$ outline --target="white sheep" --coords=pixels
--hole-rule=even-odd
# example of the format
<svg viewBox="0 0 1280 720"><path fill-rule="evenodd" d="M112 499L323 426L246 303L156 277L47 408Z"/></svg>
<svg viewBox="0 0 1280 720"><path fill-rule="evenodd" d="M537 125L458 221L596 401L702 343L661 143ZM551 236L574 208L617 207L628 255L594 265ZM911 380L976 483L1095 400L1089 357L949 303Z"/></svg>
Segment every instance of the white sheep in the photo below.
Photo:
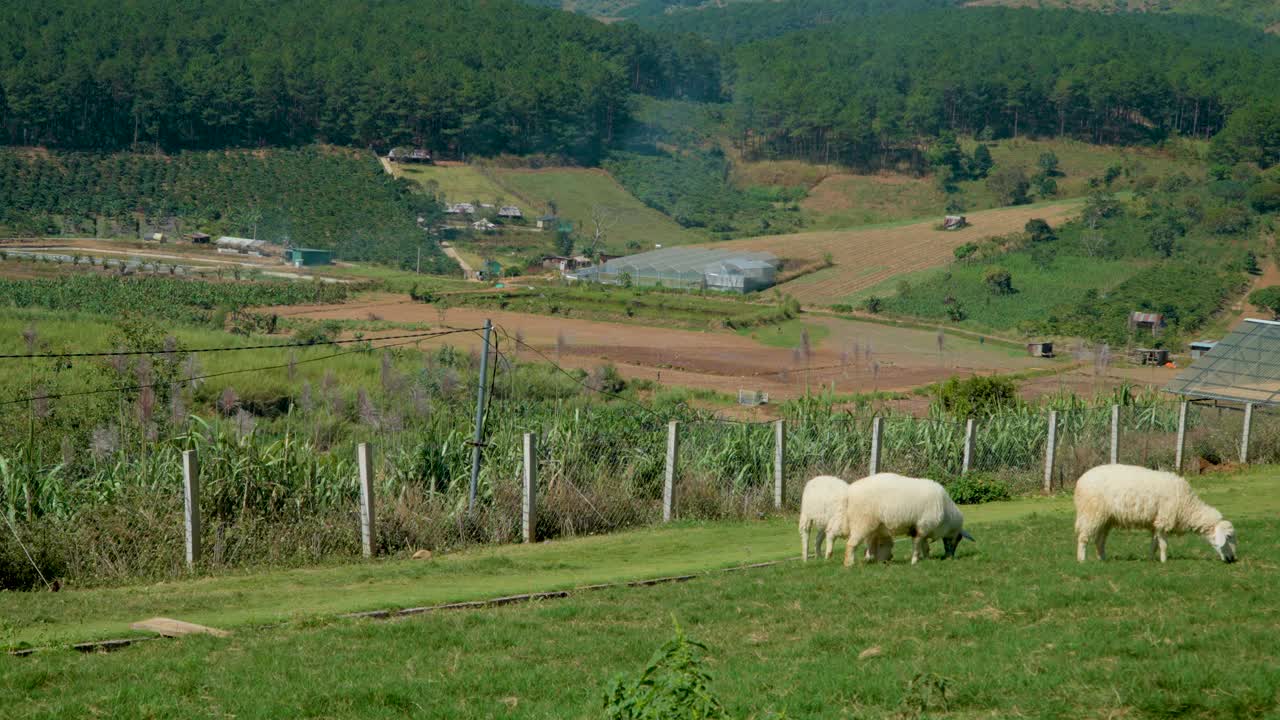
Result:
<svg viewBox="0 0 1280 720"><path fill-rule="evenodd" d="M1107 535L1112 528L1150 530L1152 534L1151 555L1158 553L1161 562L1167 562L1167 535L1193 531L1204 537L1214 548L1223 561L1230 563L1236 560L1236 537L1232 523L1224 519L1222 513L1200 500L1185 479L1173 473L1157 471L1136 466L1114 464L1095 467L1084 473L1077 482L1074 493L1076 515L1077 559L1084 563L1088 543L1093 541L1098 560L1104 559Z"/></svg>
<svg viewBox="0 0 1280 720"><path fill-rule="evenodd" d="M815 556L820 550L825 558L831 558L835 538L848 534L845 528L845 499L849 484L837 477L821 475L809 480L803 489L799 521L799 530L801 538L802 559L807 562L810 536L813 528L818 527L819 547L815 548ZM866 555L869 560L873 557L886 563L892 559L892 539L887 543L878 542L884 538L873 537L869 540Z"/></svg>
<svg viewBox="0 0 1280 720"><path fill-rule="evenodd" d="M891 473L878 473L851 484L846 492L845 519L848 541L844 562L845 567L853 564L853 547L866 538L889 538L905 534L913 539L912 565L924 557L929 557L928 540L941 539L944 543L944 558L954 557L956 548L962 538L974 539L963 527L963 516L942 485L931 480L903 476Z"/></svg>

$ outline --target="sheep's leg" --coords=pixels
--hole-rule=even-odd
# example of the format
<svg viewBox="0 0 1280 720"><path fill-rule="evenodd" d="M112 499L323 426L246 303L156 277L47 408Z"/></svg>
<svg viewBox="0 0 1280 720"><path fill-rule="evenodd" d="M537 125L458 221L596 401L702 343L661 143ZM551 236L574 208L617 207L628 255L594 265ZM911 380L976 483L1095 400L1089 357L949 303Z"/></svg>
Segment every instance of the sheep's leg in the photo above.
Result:
<svg viewBox="0 0 1280 720"><path fill-rule="evenodd" d="M1158 531L1153 532L1150 549L1150 557L1154 560L1157 556L1159 545L1159 535Z"/></svg>
<svg viewBox="0 0 1280 720"><path fill-rule="evenodd" d="M856 531L851 531L847 539L847 544L843 564L846 567L851 567L854 563L855 551L857 547L864 539L864 535Z"/></svg>
<svg viewBox="0 0 1280 720"><path fill-rule="evenodd" d="M829 560L833 554L834 546L834 534L827 532L824 535L823 558L825 560Z"/></svg>
<svg viewBox="0 0 1280 720"><path fill-rule="evenodd" d="M1167 539L1163 532L1157 531L1155 535L1155 539L1158 545L1159 553L1159 559L1161 563L1167 562Z"/></svg>
<svg viewBox="0 0 1280 720"><path fill-rule="evenodd" d="M808 550L809 544L810 526L807 522L800 525L800 533L802 549L802 561L807 562L809 553Z"/></svg>
<svg viewBox="0 0 1280 720"><path fill-rule="evenodd" d="M927 557L928 553L927 541L921 536L917 535L913 540L913 550L911 562L912 565L917 564L922 557Z"/></svg>
<svg viewBox="0 0 1280 720"><path fill-rule="evenodd" d="M1105 526L1097 532L1095 539L1095 549L1098 560L1105 560L1105 547L1109 532L1109 527Z"/></svg>

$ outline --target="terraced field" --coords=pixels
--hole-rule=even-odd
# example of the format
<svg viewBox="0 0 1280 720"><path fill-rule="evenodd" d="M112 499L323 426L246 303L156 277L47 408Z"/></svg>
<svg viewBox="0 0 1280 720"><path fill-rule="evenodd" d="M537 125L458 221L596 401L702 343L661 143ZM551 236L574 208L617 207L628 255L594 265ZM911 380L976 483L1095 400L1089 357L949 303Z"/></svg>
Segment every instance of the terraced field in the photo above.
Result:
<svg viewBox="0 0 1280 720"><path fill-rule="evenodd" d="M1031 218L1043 218L1055 225L1064 222L1078 212L1080 201L1074 200L986 211L968 214L969 227L959 231L943 232L934 229L940 219L844 231L831 231L753 238L723 243L717 246L771 252L783 258L800 261L818 261L830 252L833 266L782 284L779 289L810 305L824 305L848 301L855 294L901 275L943 266L954 260L954 248L965 243L1020 230Z"/></svg>

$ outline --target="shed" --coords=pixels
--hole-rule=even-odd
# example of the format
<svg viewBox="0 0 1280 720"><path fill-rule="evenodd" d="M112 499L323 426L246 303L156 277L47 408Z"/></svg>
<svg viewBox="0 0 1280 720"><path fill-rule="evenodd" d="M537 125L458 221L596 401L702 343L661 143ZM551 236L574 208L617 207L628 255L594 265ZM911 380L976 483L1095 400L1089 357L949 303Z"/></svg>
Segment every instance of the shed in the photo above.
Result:
<svg viewBox="0 0 1280 720"><path fill-rule="evenodd" d="M422 163L429 164L433 162L432 155L428 150L421 148L393 148L388 154L388 159L394 162Z"/></svg>
<svg viewBox="0 0 1280 720"><path fill-rule="evenodd" d="M1217 345L1217 341L1206 341L1203 340L1190 343L1190 353L1193 360L1198 359L1202 357Z"/></svg>
<svg viewBox="0 0 1280 720"><path fill-rule="evenodd" d="M486 218L482 218L476 221L471 225L473 229L484 231L488 231L496 229L498 226Z"/></svg>
<svg viewBox="0 0 1280 720"><path fill-rule="evenodd" d="M1164 326L1164 319L1163 315L1159 313L1141 312L1136 311L1130 313L1128 323L1130 331L1142 330L1149 329L1154 337L1159 335Z"/></svg>
<svg viewBox="0 0 1280 720"><path fill-rule="evenodd" d="M1033 357L1039 357L1050 358L1054 357L1054 350L1052 342L1033 342L1027 344L1026 347L1029 355Z"/></svg>
<svg viewBox="0 0 1280 720"><path fill-rule="evenodd" d="M503 206L499 208L497 215L500 217L507 218L513 218L518 219L523 217L522 211L517 206Z"/></svg>
<svg viewBox="0 0 1280 720"><path fill-rule="evenodd" d="M537 219L536 223L536 227L540 229L547 230L555 229L559 219L554 215L548 214Z"/></svg>
<svg viewBox="0 0 1280 720"><path fill-rule="evenodd" d="M214 243L221 249L233 250L242 253L247 253L251 250L261 252L265 244L262 240L235 237L231 236L221 236Z"/></svg>
<svg viewBox="0 0 1280 720"><path fill-rule="evenodd" d="M1168 361L1169 350L1166 349L1146 348L1134 348L1130 353L1130 360L1136 364L1145 365L1165 365Z"/></svg>
<svg viewBox="0 0 1280 720"><path fill-rule="evenodd" d="M205 233L199 232L194 232L186 235L185 237L189 242L197 244L208 244L211 240L211 236Z"/></svg>
<svg viewBox="0 0 1280 720"><path fill-rule="evenodd" d="M943 230L957 230L965 227L968 225L966 217L961 215L948 215L944 217Z"/></svg>
<svg viewBox="0 0 1280 720"><path fill-rule="evenodd" d="M309 248L295 248L286 249L284 254L285 262L296 267L325 265L332 264L333 258L333 252L329 250Z"/></svg>

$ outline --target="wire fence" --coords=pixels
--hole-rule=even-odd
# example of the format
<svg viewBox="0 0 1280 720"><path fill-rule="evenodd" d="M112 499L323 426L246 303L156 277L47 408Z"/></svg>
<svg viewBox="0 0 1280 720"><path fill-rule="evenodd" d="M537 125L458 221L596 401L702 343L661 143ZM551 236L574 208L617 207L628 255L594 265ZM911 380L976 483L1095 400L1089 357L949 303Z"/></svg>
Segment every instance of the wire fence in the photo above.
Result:
<svg viewBox="0 0 1280 720"><path fill-rule="evenodd" d="M643 403L619 394L608 371L569 371L529 344L498 331L490 346L494 359L482 375L479 358L446 346L419 357L401 353L418 337L367 341L360 347L313 358L318 363L359 351L381 357L380 393L345 388L326 373L318 383L298 378L281 413L217 396L215 417L192 415L200 384L177 379L116 382L139 368L122 366L100 392L30 392L7 406L9 429L29 426L24 440L0 452L0 508L14 529L0 536L0 587L32 587L30 564L50 568L49 574L98 581L256 563L300 564L334 556L399 553L420 549L604 533L677 519L753 518L797 509L804 482L821 473L852 480L877 471L929 477L948 485L960 503L1033 492L1068 490L1085 469L1114 460L1192 474L1215 464L1280 461L1280 414L1258 408L1244 410L1159 399L1124 405L1055 399L1047 407L1022 406L971 419L841 409L813 400L784 404L778 422L738 422L680 404ZM36 427L57 427L59 404L100 397L107 398L91 410L112 423L94 428L87 447L73 447ZM357 446L369 447L374 526L367 549L361 532L362 500ZM470 503L475 399L485 408L475 503ZM184 556L186 507L199 508L198 563ZM184 498L183 455L198 457L200 484L195 498ZM292 372L304 361L271 364L272 372ZM531 494L524 478L530 464L537 471ZM535 436L527 459L524 434ZM549 361L540 372L525 361ZM220 376L190 372L190 379Z"/></svg>

